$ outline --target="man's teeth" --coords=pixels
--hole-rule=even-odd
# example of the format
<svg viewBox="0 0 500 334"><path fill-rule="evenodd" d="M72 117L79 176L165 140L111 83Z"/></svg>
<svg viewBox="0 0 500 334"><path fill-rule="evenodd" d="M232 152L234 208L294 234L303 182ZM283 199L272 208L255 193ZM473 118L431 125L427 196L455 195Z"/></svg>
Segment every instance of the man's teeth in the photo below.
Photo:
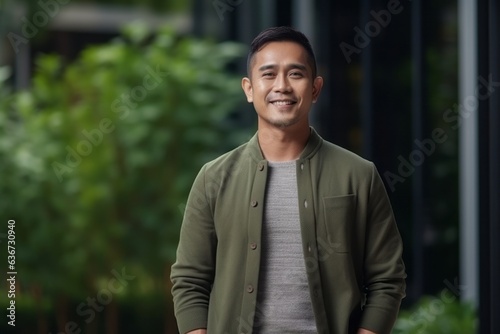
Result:
<svg viewBox="0 0 500 334"><path fill-rule="evenodd" d="M276 101L272 103L276 105L279 106L290 105L294 103L293 101Z"/></svg>

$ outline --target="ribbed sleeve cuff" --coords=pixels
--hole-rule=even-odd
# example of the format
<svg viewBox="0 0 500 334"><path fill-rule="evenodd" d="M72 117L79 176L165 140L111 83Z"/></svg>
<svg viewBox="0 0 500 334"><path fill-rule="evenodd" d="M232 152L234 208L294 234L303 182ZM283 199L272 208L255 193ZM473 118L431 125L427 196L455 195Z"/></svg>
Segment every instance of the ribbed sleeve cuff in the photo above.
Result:
<svg viewBox="0 0 500 334"><path fill-rule="evenodd" d="M362 318L360 325L361 328L367 329L374 332L378 334L390 334L396 320L398 312L398 309L394 310L395 311L376 308L364 308Z"/></svg>
<svg viewBox="0 0 500 334"><path fill-rule="evenodd" d="M207 328L207 321L208 311L206 307L189 307L189 308L176 312L177 325L180 333L183 334L193 330Z"/></svg>

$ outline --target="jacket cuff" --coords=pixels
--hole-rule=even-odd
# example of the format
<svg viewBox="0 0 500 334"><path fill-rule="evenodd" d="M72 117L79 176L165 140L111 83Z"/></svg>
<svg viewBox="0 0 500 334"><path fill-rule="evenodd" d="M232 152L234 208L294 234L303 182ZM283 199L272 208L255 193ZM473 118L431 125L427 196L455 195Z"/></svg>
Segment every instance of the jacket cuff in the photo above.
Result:
<svg viewBox="0 0 500 334"><path fill-rule="evenodd" d="M198 329L207 329L207 319L208 311L206 307L194 306L196 307L190 307L186 309L177 312L176 315L177 325L180 333L182 334Z"/></svg>
<svg viewBox="0 0 500 334"><path fill-rule="evenodd" d="M390 334L398 315L398 310L394 311L390 310L385 310L377 308L364 308L362 318L359 327L372 331L378 334Z"/></svg>

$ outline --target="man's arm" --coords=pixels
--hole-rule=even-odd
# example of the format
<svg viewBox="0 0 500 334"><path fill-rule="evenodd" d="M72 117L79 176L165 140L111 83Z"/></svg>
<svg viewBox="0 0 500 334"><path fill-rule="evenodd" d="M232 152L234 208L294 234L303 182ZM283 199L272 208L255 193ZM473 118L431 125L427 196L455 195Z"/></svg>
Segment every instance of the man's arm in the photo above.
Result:
<svg viewBox="0 0 500 334"><path fill-rule="evenodd" d="M208 307L215 269L215 256L217 240L214 227L213 216L211 209L210 196L205 188L205 168L202 168L193 185L188 199L182 224L176 261L171 270L172 291L174 306L174 311L180 333L188 333L195 330L203 330L207 328L208 316Z"/></svg>
<svg viewBox="0 0 500 334"><path fill-rule="evenodd" d="M402 241L394 217L387 193L380 177L374 165L372 165L372 179L367 208L368 212L366 226L364 265L364 285L366 289L366 302L364 306L359 330L369 330L379 334L390 333L398 315L401 299L405 297L406 279L405 267L402 258Z"/></svg>

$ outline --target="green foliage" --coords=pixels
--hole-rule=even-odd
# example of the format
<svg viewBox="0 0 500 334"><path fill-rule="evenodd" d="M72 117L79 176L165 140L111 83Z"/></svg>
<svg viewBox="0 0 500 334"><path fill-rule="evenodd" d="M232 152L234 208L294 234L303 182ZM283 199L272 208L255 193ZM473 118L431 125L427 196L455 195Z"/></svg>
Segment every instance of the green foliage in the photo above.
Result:
<svg viewBox="0 0 500 334"><path fill-rule="evenodd" d="M107 45L91 47L85 50L75 62L67 65L56 54L37 57L32 89L7 95L5 86L0 87L0 209L3 217L16 220L18 281L21 294L29 294L36 287L50 307L56 296L62 295L78 302L94 294L111 276L110 272L124 267L137 278L124 293L132 298L134 294L151 295L161 289L165 294L170 265L174 259L183 206L194 177L203 163L242 142L249 134L248 130L237 129L229 120L237 105L244 101L238 78L227 73L227 66L243 54L243 47L234 43L215 44L211 42L178 37L168 27L152 35L141 25L129 26L122 37ZM0 69L0 79L8 77L6 69Z"/></svg>
<svg viewBox="0 0 500 334"><path fill-rule="evenodd" d="M401 311L392 334L453 334L457 333L466 334L472 334L476 333L476 314L473 307L468 304L458 302L455 296L450 292L445 290L441 293L440 298L427 296L422 298L409 310Z"/></svg>

